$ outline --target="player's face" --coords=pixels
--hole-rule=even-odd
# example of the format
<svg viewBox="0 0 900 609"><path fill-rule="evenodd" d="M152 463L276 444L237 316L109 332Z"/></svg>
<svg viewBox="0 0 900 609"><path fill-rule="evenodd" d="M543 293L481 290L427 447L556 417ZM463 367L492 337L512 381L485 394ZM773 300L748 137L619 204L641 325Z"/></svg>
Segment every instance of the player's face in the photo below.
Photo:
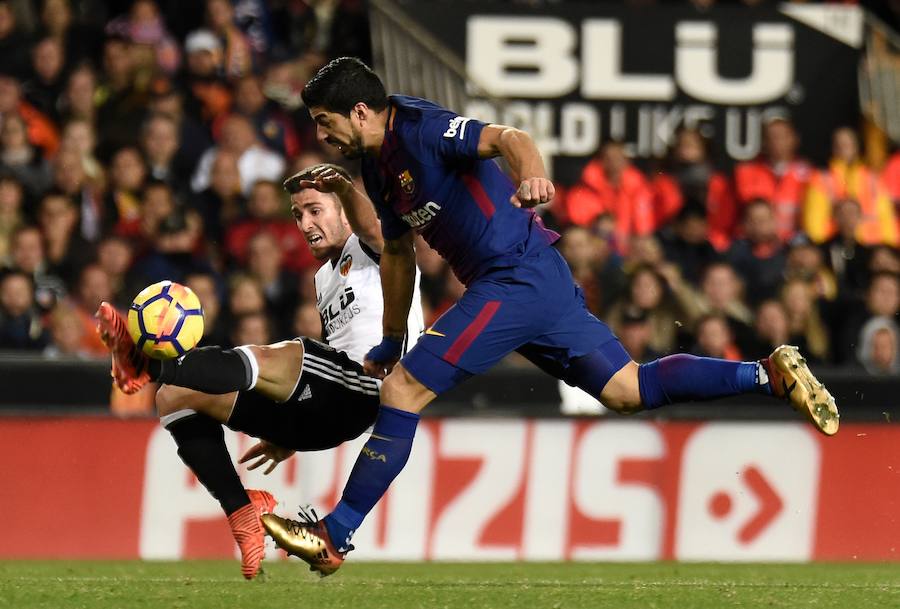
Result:
<svg viewBox="0 0 900 609"><path fill-rule="evenodd" d="M331 112L320 107L312 107L310 112L317 126L317 139L334 147L347 158L354 159L361 157L364 153L364 149L360 126L354 123L352 116L345 116L335 112Z"/></svg>
<svg viewBox="0 0 900 609"><path fill-rule="evenodd" d="M335 196L309 188L292 195L292 214L314 257L319 260L337 258L350 234L350 227Z"/></svg>

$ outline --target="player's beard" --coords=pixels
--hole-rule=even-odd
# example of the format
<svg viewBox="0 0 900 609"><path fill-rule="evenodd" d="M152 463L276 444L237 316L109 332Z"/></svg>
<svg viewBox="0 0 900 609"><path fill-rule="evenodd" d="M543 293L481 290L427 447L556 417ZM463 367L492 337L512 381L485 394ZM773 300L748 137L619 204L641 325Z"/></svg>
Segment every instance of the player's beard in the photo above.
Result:
<svg viewBox="0 0 900 609"><path fill-rule="evenodd" d="M362 157L365 152L362 139L362 135L358 133L352 133L350 141L343 151L343 155L348 159L357 159Z"/></svg>

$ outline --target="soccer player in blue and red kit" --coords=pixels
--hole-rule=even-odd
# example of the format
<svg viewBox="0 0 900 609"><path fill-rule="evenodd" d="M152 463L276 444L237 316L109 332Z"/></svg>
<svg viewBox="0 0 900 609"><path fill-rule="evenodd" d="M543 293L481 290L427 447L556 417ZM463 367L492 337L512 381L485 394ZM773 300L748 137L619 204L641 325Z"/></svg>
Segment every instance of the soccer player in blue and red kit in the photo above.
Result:
<svg viewBox="0 0 900 609"><path fill-rule="evenodd" d="M379 214L385 243L380 263L384 295L383 340L366 355L365 372L384 378L378 417L372 433L354 467L337 507L323 519L287 520L273 514L263 515L263 524L279 546L309 563L312 569L326 576L341 567L353 534L407 462L421 410L438 395L488 368L512 351L519 352L544 371L599 398L605 406L624 414L677 402L710 399L743 393L760 393L785 398L826 435L837 433L839 417L833 398L814 377L795 347L782 346L761 362L736 362L676 354L642 365L634 363L608 326L590 314L563 258L553 246L559 235L545 228L531 207L551 201L555 191L532 139L522 130L466 118L423 99L387 94L378 76L359 60L344 57L327 64L306 85L302 96L317 127L319 139L337 148L346 158L361 158L365 187ZM413 235L417 232L444 257L467 289L462 298L426 331L412 350L400 359L415 274ZM502 156L511 168L512 182L491 158Z"/></svg>

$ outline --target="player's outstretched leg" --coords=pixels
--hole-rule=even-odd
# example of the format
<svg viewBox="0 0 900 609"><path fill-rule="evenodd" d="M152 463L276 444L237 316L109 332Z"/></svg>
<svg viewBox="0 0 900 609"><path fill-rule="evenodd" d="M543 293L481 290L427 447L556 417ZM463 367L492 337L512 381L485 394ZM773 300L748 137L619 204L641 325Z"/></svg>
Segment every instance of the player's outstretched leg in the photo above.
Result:
<svg viewBox="0 0 900 609"><path fill-rule="evenodd" d="M119 388L127 394L132 394L137 392L151 380L148 372L149 358L137 348L128 332L126 323L112 305L106 302L102 302L96 314L98 334L111 353L112 359L112 374Z"/></svg>
<svg viewBox="0 0 900 609"><path fill-rule="evenodd" d="M785 399L825 435L834 435L839 429L839 413L833 397L811 372L796 347L781 345L767 358L757 362L739 362L681 354L670 355L646 364L637 365L628 358L618 341L611 341L596 352L571 361L566 380L593 395L598 395L606 406L623 413L656 408L672 403L707 400L748 393L760 393Z"/></svg>

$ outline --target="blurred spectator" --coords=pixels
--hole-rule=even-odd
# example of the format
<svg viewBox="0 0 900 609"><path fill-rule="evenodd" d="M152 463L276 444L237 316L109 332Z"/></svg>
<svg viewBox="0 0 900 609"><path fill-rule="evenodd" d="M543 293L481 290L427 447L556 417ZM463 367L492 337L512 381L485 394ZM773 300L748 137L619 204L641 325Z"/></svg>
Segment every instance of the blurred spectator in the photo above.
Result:
<svg viewBox="0 0 900 609"><path fill-rule="evenodd" d="M109 184L103 204L103 221L107 231L123 232L127 233L127 227L138 222L141 215L141 198L147 172L146 167L139 151L135 147L127 146L116 151L113 155L110 162Z"/></svg>
<svg viewBox="0 0 900 609"><path fill-rule="evenodd" d="M799 138L791 122L783 118L777 118L766 123L763 129L763 154L758 160L738 163L734 171L736 194L739 202L745 205L758 200L766 201L773 209L777 237L786 242L793 236L799 225L800 214L811 172L808 162L797 157Z"/></svg>
<svg viewBox="0 0 900 609"><path fill-rule="evenodd" d="M199 299L203 310L204 324L204 334L199 346L218 345L227 345L229 340L224 316L221 315L222 309L218 283L216 277L211 273L192 272L185 277L185 285L195 292Z"/></svg>
<svg viewBox="0 0 900 609"><path fill-rule="evenodd" d="M163 71L170 74L177 70L180 59L180 50L175 40L168 31L155 1L151 0L135 0L132 4L129 12L110 21L106 26L107 34L119 36L129 40L138 47L142 54L146 53L149 57L148 63L150 68L157 67Z"/></svg>
<svg viewBox="0 0 900 609"><path fill-rule="evenodd" d="M58 302L64 298L67 292L66 286L62 279L50 272L47 265L44 248L43 235L38 227L31 225L22 225L13 233L11 241L10 263L9 268L23 272L31 278L34 289L34 296L36 305L41 312L46 312L52 309Z"/></svg>
<svg viewBox="0 0 900 609"><path fill-rule="evenodd" d="M727 177L714 169L709 159L708 144L697 129L683 127L676 133L676 141L670 152L665 173L657 173L652 180L658 226L664 226L690 207L692 215L699 215L705 219L708 242L718 250L723 251L730 245L738 218L735 198Z"/></svg>
<svg viewBox="0 0 900 609"><path fill-rule="evenodd" d="M262 180L253 185L247 205L247 217L232 224L225 236L226 251L231 259L242 265L247 263L248 244L251 237L260 232L267 232L274 237L279 247L284 253L282 264L285 268L298 272L308 268L318 268L319 264L311 254L303 236L298 229L295 222L286 215L288 204L283 197L283 190L280 184L270 181Z"/></svg>
<svg viewBox="0 0 900 609"><path fill-rule="evenodd" d="M628 291L611 307L607 320L615 332L619 333L626 310L638 309L644 312L652 330L649 347L658 353L667 354L676 350L678 328L684 315L673 298L667 298L666 283L654 268L643 265L634 269L629 278Z"/></svg>
<svg viewBox="0 0 900 609"><path fill-rule="evenodd" d="M612 253L608 242L596 236L583 227L573 226L565 230L560 241L559 250L566 260L576 281L584 292L588 309L596 315L602 316L608 308L621 294L625 287L626 280L621 268L621 261Z"/></svg>
<svg viewBox="0 0 900 609"><path fill-rule="evenodd" d="M271 232L261 231L251 237L247 245L247 271L258 280L263 288L267 305L267 311L282 323L283 327L278 328L280 334L289 335L292 322L291 316L297 305L298 292L297 275L281 267L283 252L277 239Z"/></svg>
<svg viewBox="0 0 900 609"><path fill-rule="evenodd" d="M721 257L712 244L708 226L708 216L700 206L688 202L678 213L674 222L659 233L665 259L679 268L684 279L694 285L698 285L703 269Z"/></svg>
<svg viewBox="0 0 900 609"><path fill-rule="evenodd" d="M111 302L119 309L123 310L127 309L134 297L144 286L145 282L138 277L136 273L130 272L133 259L133 252L131 243L126 239L113 234L102 239L97 245L97 262L107 275L109 280L112 294Z"/></svg>
<svg viewBox="0 0 900 609"><path fill-rule="evenodd" d="M150 248L135 265L135 270L148 284L167 279L181 283L187 275L196 271L212 271L211 266L205 256L198 254L198 245L202 232L202 223L196 213L188 212L175 208L173 212L162 218L157 225ZM166 197L171 198L171 194L165 185L157 183L149 197L159 199Z"/></svg>
<svg viewBox="0 0 900 609"><path fill-rule="evenodd" d="M898 230L897 219L889 193L877 174L871 170L860 157L858 136L854 130L845 127L835 130L832 137L832 157L828 169L816 172L810 182L803 211L803 229L817 244L832 238L839 231L834 216L836 207L840 202L850 199L858 202L861 214L857 229L857 240L866 245L883 244L898 245Z"/></svg>
<svg viewBox="0 0 900 609"><path fill-rule="evenodd" d="M887 272L900 275L900 250L889 246L877 246L871 249L871 255L868 265L868 269L870 274L882 272Z"/></svg>
<svg viewBox="0 0 900 609"><path fill-rule="evenodd" d="M862 328L869 319L880 316L896 319L900 310L900 279L896 274L888 272L878 272L872 276L863 301L863 306L848 306L842 324L833 326L833 333L835 337L832 342L835 348L835 358L840 365L852 362L855 355L855 347Z"/></svg>
<svg viewBox="0 0 900 609"><path fill-rule="evenodd" d="M62 116L67 120L78 119L86 121L92 125L96 123L97 105L96 107L97 77L91 65L83 64L74 69L69 76L65 89L58 102L60 107Z"/></svg>
<svg viewBox="0 0 900 609"><path fill-rule="evenodd" d="M96 116L100 155L106 157L113 151L125 146L137 144L139 131L134 127L142 122L147 102L147 93L139 88L136 82L136 71L133 59L132 45L129 40L120 36L110 36L105 40L103 55L103 72L106 79L96 92L99 101Z"/></svg>
<svg viewBox="0 0 900 609"><path fill-rule="evenodd" d="M233 346L248 345L266 345L273 342L273 333L270 326L269 320L264 313L245 313L236 318L231 328L230 340Z"/></svg>
<svg viewBox="0 0 900 609"><path fill-rule="evenodd" d="M49 272L60 277L69 287L73 286L85 265L92 259L94 251L92 245L84 239L78 231L79 215L73 201L62 193L51 191L41 199L38 214L38 222L44 237L46 258Z"/></svg>
<svg viewBox="0 0 900 609"><path fill-rule="evenodd" d="M618 335L623 346L633 360L639 363L647 363L663 355L650 348L651 328L647 313L638 307L633 306L623 309L618 331Z"/></svg>
<svg viewBox="0 0 900 609"><path fill-rule="evenodd" d="M235 18L234 8L230 0L206 0L207 14L207 21L213 33L223 45L224 59L224 69L228 78L238 78L249 74L253 67L253 51L248 38L237 25Z"/></svg>
<svg viewBox="0 0 900 609"><path fill-rule="evenodd" d="M30 198L35 198L48 188L52 178L50 165L42 155L29 142L25 123L19 115L14 113L4 114L0 131L0 170L4 173L15 177L24 187Z"/></svg>
<svg viewBox="0 0 900 609"><path fill-rule="evenodd" d="M178 147L176 155L176 165L184 172L183 176L179 174L179 179L188 179L193 172L195 166L206 149L212 146L212 141L206 128L197 120L186 114L184 106L184 93L179 90L167 79L158 78L151 81L150 96L147 108L149 116L163 115L172 119L175 123L177 135ZM159 155L158 150L153 155ZM150 150L145 150L148 155ZM148 158L148 163L153 159ZM160 158L153 162L159 162Z"/></svg>
<svg viewBox="0 0 900 609"><path fill-rule="evenodd" d="M786 312L788 321L789 341L800 349L810 361L826 362L830 360L829 335L816 301L815 295L809 283L801 279L790 279L784 285L781 292L781 299Z"/></svg>
<svg viewBox="0 0 900 609"><path fill-rule="evenodd" d="M244 212L245 200L242 192L237 158L234 154L224 151L218 151L212 163L209 188L190 198L192 208L200 214L204 224L204 231L208 239L218 247L227 242L225 235L225 226L233 225ZM229 226L229 232L236 227Z"/></svg>
<svg viewBox="0 0 900 609"><path fill-rule="evenodd" d="M48 358L71 358L86 359L96 356L84 347L85 328L77 311L71 304L64 302L57 305L51 312L48 317L50 337L50 343L43 349L43 355Z"/></svg>
<svg viewBox="0 0 900 609"><path fill-rule="evenodd" d="M97 141L92 122L82 118L72 118L63 127L61 147L67 149L76 151L80 155L85 175L90 182L101 189L105 187L105 173L102 165L95 155Z"/></svg>
<svg viewBox="0 0 900 609"><path fill-rule="evenodd" d="M857 235L861 214L859 203L851 198L836 202L834 209L834 217L836 228L836 234L823 244L826 262L833 272L838 283L838 293L849 298L861 294L868 282L868 268L872 249L859 242Z"/></svg>
<svg viewBox="0 0 900 609"><path fill-rule="evenodd" d="M56 153L59 146L59 137L57 128L50 119L22 98L22 91L20 81L14 76L9 74L5 65L0 64L0 119L17 113L25 123L28 143L40 149L44 157L51 157Z"/></svg>
<svg viewBox="0 0 900 609"><path fill-rule="evenodd" d="M657 222L653 208L653 196L649 185L643 174L631 164L626 155L624 144L611 140L604 143L597 156L585 166L579 183L572 187L565 201L563 209L556 211L561 221L582 225L592 224L601 213L610 213L615 221L615 249L620 252L626 252L631 236L649 234L657 228Z"/></svg>
<svg viewBox="0 0 900 609"><path fill-rule="evenodd" d="M728 321L721 315L713 313L702 316L696 323L696 343L692 351L698 355L736 361L741 361L743 358L740 350L735 343Z"/></svg>
<svg viewBox="0 0 900 609"><path fill-rule="evenodd" d="M74 308L81 321L84 331L82 337L81 349L92 356L101 357L107 357L109 352L102 342L96 329L96 321L94 315L102 301L111 301L113 296L109 277L99 264L88 264L82 271L78 281L76 296L73 300Z"/></svg>
<svg viewBox="0 0 900 609"><path fill-rule="evenodd" d="M133 239L136 257L141 257L151 250L156 242L161 224L168 217L175 214L177 208L171 192L167 185L161 182L150 181L144 188L141 195L140 214L135 220L120 225L117 229L117 234L126 238Z"/></svg>
<svg viewBox="0 0 900 609"><path fill-rule="evenodd" d="M79 21L74 18L69 0L44 0L40 14L41 24L40 30L42 35L49 36L59 40L65 49L64 56L69 65L80 64L86 60L98 66L101 54L103 38L102 30L89 21Z"/></svg>
<svg viewBox="0 0 900 609"><path fill-rule="evenodd" d="M315 304L311 302L307 302L297 306L293 319L292 333L296 336L304 336L320 340L322 337L322 318Z"/></svg>
<svg viewBox="0 0 900 609"><path fill-rule="evenodd" d="M230 277L228 296L228 314L231 319L228 325L232 326L234 320L243 315L250 313L265 313L265 295L261 285L254 277L243 273L235 273Z"/></svg>
<svg viewBox="0 0 900 609"><path fill-rule="evenodd" d="M207 125L227 112L231 104L231 94L228 84L223 78L224 60L221 42L211 31L203 29L191 32L184 43L187 56L186 70L181 76L182 85L190 97L185 103L186 112L200 122Z"/></svg>
<svg viewBox="0 0 900 609"><path fill-rule="evenodd" d="M753 341L745 351L744 356L750 359L760 359L769 355L776 347L791 342L787 310L779 299L768 299L761 302L757 308L754 323L754 334Z"/></svg>
<svg viewBox="0 0 900 609"><path fill-rule="evenodd" d="M234 108L236 112L248 118L255 127L257 136L266 147L279 153L287 158L294 158L299 153L299 142L290 118L275 104L269 101L264 94L260 77L253 75L248 75L239 79L234 86Z"/></svg>
<svg viewBox="0 0 900 609"><path fill-rule="evenodd" d="M743 348L750 340L751 333L750 326L753 320L753 314L744 302L743 284L732 266L726 262L714 262L704 269L699 292L692 290L689 286L680 285L673 271L677 268L670 264L664 267L663 275L685 314L684 322L694 327L702 317L710 315L720 316L727 322L734 340Z"/></svg>
<svg viewBox="0 0 900 609"><path fill-rule="evenodd" d="M66 86L66 80L64 50L59 40L51 36L45 36L37 41L32 48L32 77L24 82L23 91L25 98L41 112L59 124L60 115L57 101Z"/></svg>
<svg viewBox="0 0 900 609"><path fill-rule="evenodd" d="M90 180L85 171L82 156L76 149L62 149L54 160L53 175L55 188L75 203L80 215L80 222L79 229L81 236L90 241L95 241L99 236L101 231L102 201L98 198L99 194L97 187Z"/></svg>
<svg viewBox="0 0 900 609"><path fill-rule="evenodd" d="M42 350L48 341L48 335L41 322L39 313L35 305L33 286L30 278L22 271L12 271L0 276L0 349Z"/></svg>
<svg viewBox="0 0 900 609"><path fill-rule="evenodd" d="M800 279L806 281L813 291L815 298L831 301L837 297L838 287L834 274L825 264L823 250L814 244L803 234L798 234L790 243L787 255L784 273L787 279Z"/></svg>
<svg viewBox="0 0 900 609"><path fill-rule="evenodd" d="M293 56L299 56L301 65L310 75L330 58L342 56L358 56L369 65L371 54L366 3L359 0L302 0L274 6L272 23L276 33L276 37L284 46L283 52Z"/></svg>
<svg viewBox="0 0 900 609"><path fill-rule="evenodd" d="M786 252L784 244L778 234L774 208L764 200L757 200L745 205L743 222L744 238L735 241L726 256L744 282L748 299L752 304L773 296L781 284L786 260Z"/></svg>
<svg viewBox="0 0 900 609"><path fill-rule="evenodd" d="M900 329L894 319L887 317L874 317L867 322L861 330L858 341L857 360L871 376L895 376L900 375L900 357L898 357L898 343L900 343Z"/></svg>
<svg viewBox="0 0 900 609"><path fill-rule="evenodd" d="M201 158L190 184L194 192L201 192L210 185L212 163L219 151L223 151L233 154L237 157L242 191L247 195L258 180L282 181L286 161L280 155L263 147L257 139L256 132L249 119L237 114L232 114L223 122L218 145L206 151Z"/></svg>
<svg viewBox="0 0 900 609"><path fill-rule="evenodd" d="M19 78L24 78L28 73L31 64L28 50L32 44L28 36L17 21L15 11L10 0L2 0L0 4L0 57L3 57L3 61L10 73L15 75Z"/></svg>
<svg viewBox="0 0 900 609"><path fill-rule="evenodd" d="M24 224L25 220L23 201L23 192L21 184L13 177L0 173L0 263L6 259L10 252L12 236L18 228Z"/></svg>
<svg viewBox="0 0 900 609"><path fill-rule="evenodd" d="M180 153L179 128L176 120L167 114L157 113L149 116L143 124L141 132L141 147L148 169L149 174L153 179L167 183L174 192L186 195L189 191L190 176L193 168L189 160Z"/></svg>

